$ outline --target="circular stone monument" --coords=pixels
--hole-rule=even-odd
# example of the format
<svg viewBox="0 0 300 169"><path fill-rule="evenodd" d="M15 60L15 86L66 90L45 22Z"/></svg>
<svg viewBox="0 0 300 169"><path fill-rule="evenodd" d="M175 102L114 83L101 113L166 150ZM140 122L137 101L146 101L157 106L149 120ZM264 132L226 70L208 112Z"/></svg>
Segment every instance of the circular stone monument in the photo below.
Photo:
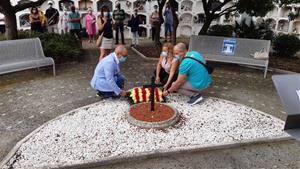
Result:
<svg viewBox="0 0 300 169"><path fill-rule="evenodd" d="M131 106L129 113L127 115L127 120L132 124L139 127L146 128L155 128L159 129L166 128L173 125L177 123L179 119L179 114L177 110L170 106L162 103L155 103L155 107L154 111L151 111L150 107L150 103L141 103Z"/></svg>

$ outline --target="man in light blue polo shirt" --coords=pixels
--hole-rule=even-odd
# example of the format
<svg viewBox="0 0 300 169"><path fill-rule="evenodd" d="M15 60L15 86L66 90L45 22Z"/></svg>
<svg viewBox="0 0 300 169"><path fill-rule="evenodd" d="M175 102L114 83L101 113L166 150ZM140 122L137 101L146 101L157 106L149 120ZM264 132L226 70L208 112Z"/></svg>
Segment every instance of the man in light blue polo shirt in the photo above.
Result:
<svg viewBox="0 0 300 169"><path fill-rule="evenodd" d="M95 70L94 75L90 83L93 89L97 90L99 96L104 96L102 97L107 98L121 96L125 97L126 95L126 91L122 89L124 88L125 77L121 74L119 66L120 63L125 62L128 54L128 50L122 45L120 45L116 47L115 51L104 58L98 63Z"/></svg>
<svg viewBox="0 0 300 169"><path fill-rule="evenodd" d="M187 102L192 105L196 104L202 101L203 99L201 92L209 87L212 82L211 76L210 75L205 67L197 61L200 61L205 64L206 63L201 54L195 51L192 51L188 52L185 44L183 43L178 43L174 48L174 54L180 57L182 61L179 67L179 73L177 81L175 81L169 89L165 91L163 95L166 96L170 93L176 91L181 94L186 95L190 97L190 100Z"/></svg>

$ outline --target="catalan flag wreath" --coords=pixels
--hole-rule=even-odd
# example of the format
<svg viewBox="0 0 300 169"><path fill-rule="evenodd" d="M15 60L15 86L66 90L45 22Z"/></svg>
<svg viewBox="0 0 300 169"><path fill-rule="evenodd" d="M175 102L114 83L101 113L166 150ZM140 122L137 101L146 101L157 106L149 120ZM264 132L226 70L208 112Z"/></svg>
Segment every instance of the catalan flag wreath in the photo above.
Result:
<svg viewBox="0 0 300 169"><path fill-rule="evenodd" d="M130 90L129 89L127 96L130 103L130 104L134 104L146 102L150 102L151 94L151 88L145 88L137 87ZM164 96L162 95L163 93L161 89L157 88L155 88L154 94L155 94L154 98L155 102L165 102L166 100Z"/></svg>

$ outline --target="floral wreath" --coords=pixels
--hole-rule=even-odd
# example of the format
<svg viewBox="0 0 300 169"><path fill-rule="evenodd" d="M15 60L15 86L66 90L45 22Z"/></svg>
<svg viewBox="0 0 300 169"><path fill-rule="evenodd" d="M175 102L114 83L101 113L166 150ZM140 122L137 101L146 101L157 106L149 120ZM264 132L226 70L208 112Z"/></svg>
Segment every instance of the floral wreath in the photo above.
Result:
<svg viewBox="0 0 300 169"><path fill-rule="evenodd" d="M145 102L146 103L150 102L151 94L151 88L145 88L137 87L128 91L127 97L130 104L134 104L141 103ZM154 92L155 96L155 99L154 97L155 102L165 102L166 100L164 96L162 95L163 93L161 89L157 88L156 87Z"/></svg>

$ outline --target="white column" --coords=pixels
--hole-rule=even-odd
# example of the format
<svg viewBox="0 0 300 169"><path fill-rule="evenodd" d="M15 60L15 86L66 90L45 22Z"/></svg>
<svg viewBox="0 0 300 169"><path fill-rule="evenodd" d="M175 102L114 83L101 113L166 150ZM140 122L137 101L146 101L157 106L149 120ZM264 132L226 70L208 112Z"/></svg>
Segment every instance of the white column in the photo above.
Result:
<svg viewBox="0 0 300 169"><path fill-rule="evenodd" d="M293 25L294 21L290 21L289 24L289 26L288 33L292 33L293 31Z"/></svg>

